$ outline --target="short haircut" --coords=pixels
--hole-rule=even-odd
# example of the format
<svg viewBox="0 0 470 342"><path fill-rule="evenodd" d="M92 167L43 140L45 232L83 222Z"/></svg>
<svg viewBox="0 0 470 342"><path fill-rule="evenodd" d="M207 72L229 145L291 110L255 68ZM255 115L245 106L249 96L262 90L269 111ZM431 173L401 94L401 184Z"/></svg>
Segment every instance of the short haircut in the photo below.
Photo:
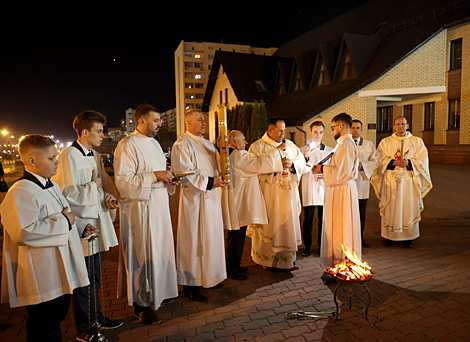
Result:
<svg viewBox="0 0 470 342"><path fill-rule="evenodd" d="M149 104L145 103L144 103L137 106L134 114L134 118L136 122L137 123L140 118L148 115L151 111L158 113L158 110L153 106Z"/></svg>
<svg viewBox="0 0 470 342"><path fill-rule="evenodd" d="M356 119L352 120L352 123L360 123L362 129L363 125L362 122L360 120Z"/></svg>
<svg viewBox="0 0 470 342"><path fill-rule="evenodd" d="M81 136L83 130L87 130L90 131L95 123L99 123L103 125L106 125L107 120L105 116L98 112L91 110L86 110L76 116L73 123L73 127L79 136Z"/></svg>
<svg viewBox="0 0 470 342"><path fill-rule="evenodd" d="M395 124L397 119L400 118L404 118L405 119L405 123L408 124L407 118L404 116L399 116L395 118L394 121L394 126Z"/></svg>
<svg viewBox="0 0 470 342"><path fill-rule="evenodd" d="M269 118L267 122L268 123L268 127L271 126L277 126L277 123L280 121L284 123L286 122L284 120L280 118L275 117L273 118Z"/></svg>
<svg viewBox="0 0 470 342"><path fill-rule="evenodd" d="M350 127L352 126L352 119L350 115L346 113L339 113L341 114L337 114L334 118L333 116L332 122L336 122L340 121L346 124Z"/></svg>
<svg viewBox="0 0 470 342"><path fill-rule="evenodd" d="M311 131L314 126L319 126L323 127L324 130L325 128L324 124L320 121L315 121L310 125L310 129Z"/></svg>
<svg viewBox="0 0 470 342"><path fill-rule="evenodd" d="M56 144L54 140L47 136L36 134L25 135L21 140L19 144L19 153L21 157L26 156L29 151L33 149L43 149L47 148Z"/></svg>

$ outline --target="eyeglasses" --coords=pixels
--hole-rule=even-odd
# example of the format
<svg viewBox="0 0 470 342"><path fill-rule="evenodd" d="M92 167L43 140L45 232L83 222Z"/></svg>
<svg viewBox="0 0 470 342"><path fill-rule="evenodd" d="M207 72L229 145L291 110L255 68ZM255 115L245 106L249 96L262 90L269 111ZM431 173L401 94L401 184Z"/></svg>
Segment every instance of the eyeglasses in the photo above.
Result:
<svg viewBox="0 0 470 342"><path fill-rule="evenodd" d="M336 124L338 125L331 126L331 130L333 131L335 127L339 126L340 125L342 124Z"/></svg>

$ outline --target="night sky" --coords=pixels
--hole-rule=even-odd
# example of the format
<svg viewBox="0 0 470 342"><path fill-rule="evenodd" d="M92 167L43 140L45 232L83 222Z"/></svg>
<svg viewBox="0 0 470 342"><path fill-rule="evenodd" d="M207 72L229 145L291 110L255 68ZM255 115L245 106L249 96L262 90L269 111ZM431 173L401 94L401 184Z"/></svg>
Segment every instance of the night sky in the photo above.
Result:
<svg viewBox="0 0 470 342"><path fill-rule="evenodd" d="M115 127L124 116L125 110L146 101L163 111L175 108L174 52L181 41L218 42L249 45L259 47L276 47L367 1L363 0L331 0L326 2L313 1L306 5L297 5L287 8L287 3L276 7L274 3L262 5L248 5L238 1L236 8L231 7L229 11L219 10L220 3L212 9L210 2L194 3L185 15L182 11L182 3L162 6L166 10L157 10L161 6L151 5L138 8L116 7L101 11L90 8L76 8L64 10L59 8L19 11L0 10L0 130L7 129L15 138L28 133L52 134L62 141L70 141L76 138L72 126L73 118L83 110L92 109L104 113L108 119L108 127Z"/></svg>

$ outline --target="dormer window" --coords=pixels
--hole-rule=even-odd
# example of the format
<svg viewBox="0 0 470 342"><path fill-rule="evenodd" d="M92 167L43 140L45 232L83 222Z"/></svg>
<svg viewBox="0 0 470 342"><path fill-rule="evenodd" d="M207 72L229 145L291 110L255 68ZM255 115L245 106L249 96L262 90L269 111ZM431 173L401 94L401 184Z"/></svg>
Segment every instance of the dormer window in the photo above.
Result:
<svg viewBox="0 0 470 342"><path fill-rule="evenodd" d="M295 79L294 87L294 91L299 91L304 90L304 88L300 73L301 72L297 72Z"/></svg>
<svg viewBox="0 0 470 342"><path fill-rule="evenodd" d="M355 70L351 56L348 49L346 47L345 51L343 63L340 80L343 80L353 78L357 76L356 70Z"/></svg>
<svg viewBox="0 0 470 342"><path fill-rule="evenodd" d="M330 78L327 71L325 63L322 60L321 65L321 66L318 77L317 85L323 85L330 84Z"/></svg>

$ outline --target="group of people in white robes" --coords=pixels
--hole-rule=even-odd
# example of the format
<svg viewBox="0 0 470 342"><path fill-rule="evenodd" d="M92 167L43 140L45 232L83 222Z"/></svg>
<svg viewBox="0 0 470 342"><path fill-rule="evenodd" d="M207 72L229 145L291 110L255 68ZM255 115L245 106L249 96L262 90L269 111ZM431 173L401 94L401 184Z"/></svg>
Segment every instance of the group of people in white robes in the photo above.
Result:
<svg viewBox="0 0 470 342"><path fill-rule="evenodd" d="M411 248L413 240L419 236L419 226L420 214L423 209L423 198L432 187L429 171L427 150L422 140L407 131L408 126L405 117L396 117L394 125L395 133L381 141L377 150L372 142L361 137L362 123L358 120L353 120L348 114L342 113L333 118L331 130L337 143L334 149L324 147L321 141L325 126L319 121L313 122L311 126L312 142L301 149L307 162L302 179L302 200L304 211L303 237L305 246L303 254L309 257L312 240L311 233L314 210L318 207L318 242L321 264L324 269L343 261L347 252L354 254L361 260L362 248L370 246L364 241L364 232L367 201L369 197L371 181L378 198L381 218L381 233L384 246L390 246L393 241L401 241L405 247ZM332 151L331 159L318 162Z"/></svg>
<svg viewBox="0 0 470 342"><path fill-rule="evenodd" d="M104 252L119 245L118 296L127 296L136 317L146 324L159 324L161 320L156 312L160 306L178 296L178 284L183 285L184 294L192 300L203 301L208 298L200 289L220 288L227 277L239 280L247 279L241 261L246 234L252 238L251 255L254 262L266 268L293 269L299 245L305 243L304 256L310 256L312 221L316 207L320 220L318 240L321 264L324 269L344 260L347 251L361 258L362 253L365 211L371 180L380 202L381 230L385 245L402 240L408 248L419 235L419 223L424 197L432 188L426 148L421 139L410 135L405 117L395 119L393 135L382 140L376 152L373 144L361 137L362 123L343 112L333 118L331 129L337 144L334 148L321 144L325 126L319 121L312 123L312 143L300 149L285 137L285 121L277 118L269 119L267 132L246 151L246 139L241 131L230 131L229 136L230 181L221 176L220 154L216 146L203 137L206 125L203 113L192 109L185 114L186 132L174 144L171 155L171 171L156 136L162 124L159 112L150 104L141 104L135 110L136 130L121 140L115 149L115 186L105 171L101 157L93 148L101 145L106 117L94 111L86 111L75 117L74 126L78 139L58 155L54 142L48 137L29 135L20 145L20 154L25 166L25 175L10 190L0 208L5 231L4 264L2 282L2 302L10 302L12 307L26 306L29 314L27 322L28 340L60 340L60 325L71 299L78 340L87 341L93 338L92 323L97 322L104 330L122 326L122 320L106 318L102 311L99 294ZM174 195L176 185L180 185L177 240L174 244L168 195ZM116 235L113 224L118 206L120 214L120 240ZM43 310L55 313L55 318L44 323ZM300 221L303 206L305 217L302 235ZM228 229L227 254L225 250L224 229ZM302 199L298 191L301 180Z"/></svg>

